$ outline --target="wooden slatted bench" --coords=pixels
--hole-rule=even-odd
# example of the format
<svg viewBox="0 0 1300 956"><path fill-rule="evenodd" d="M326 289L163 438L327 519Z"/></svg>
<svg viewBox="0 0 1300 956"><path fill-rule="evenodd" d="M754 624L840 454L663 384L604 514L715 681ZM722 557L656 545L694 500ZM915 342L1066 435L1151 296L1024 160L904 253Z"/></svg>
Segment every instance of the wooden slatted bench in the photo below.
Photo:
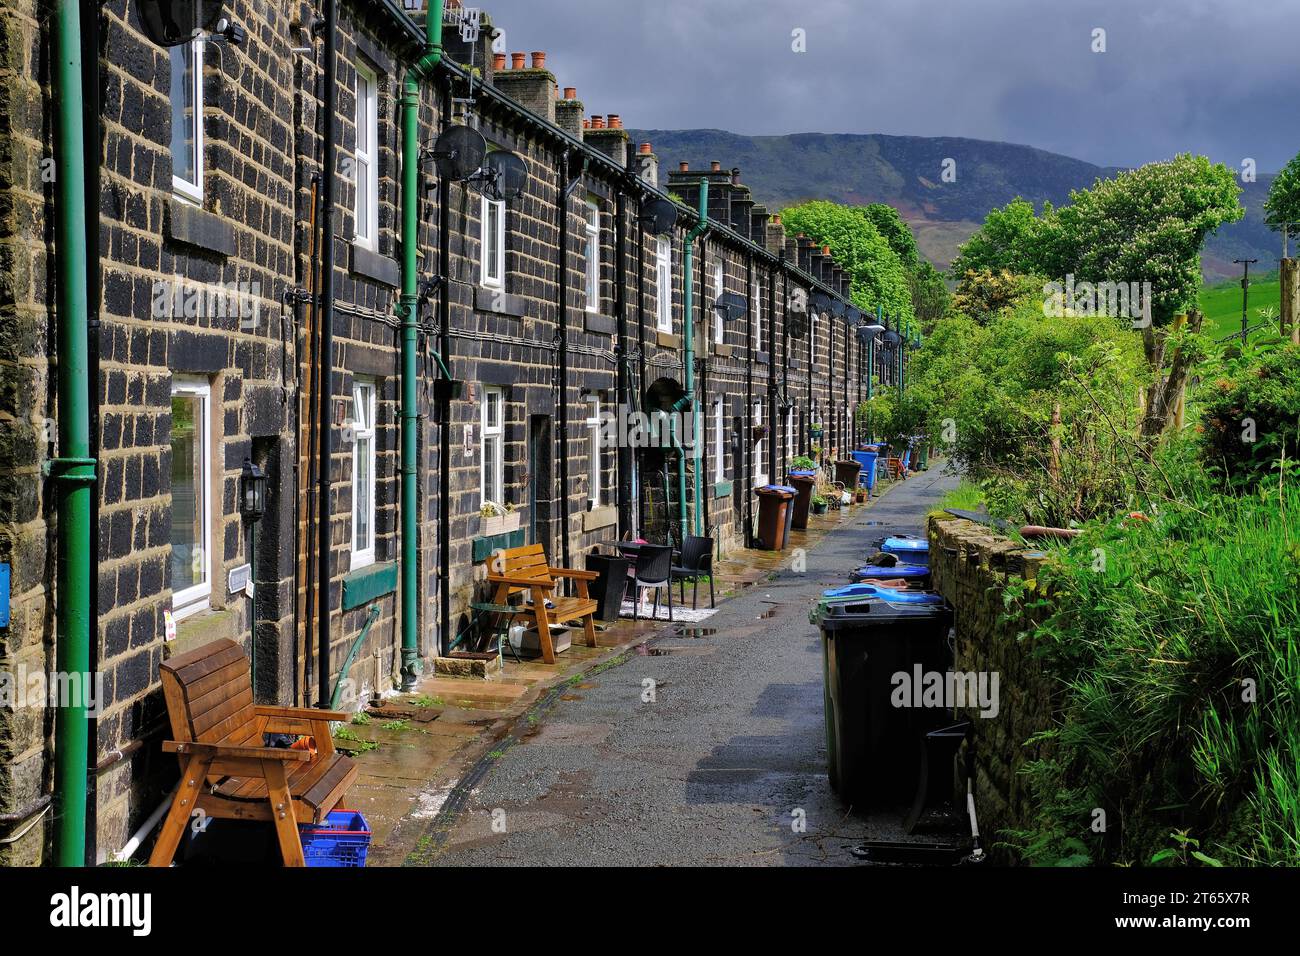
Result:
<svg viewBox="0 0 1300 956"><path fill-rule="evenodd" d="M163 751L177 754L182 768L181 782L150 858L150 866L169 866L184 831L195 813L217 819L270 820L274 825L285 866L305 866L298 826L300 822L320 823L346 793L359 773L354 761L335 752L328 722L349 719L349 714L331 711L254 705L249 662L239 644L223 638L165 661L160 669L173 739L164 742ZM317 751L264 747L264 733L291 734L314 737Z"/></svg>
<svg viewBox="0 0 1300 956"><path fill-rule="evenodd" d="M550 628L552 623L564 623L582 620L588 647L597 647L594 623L597 601L589 597L588 584L599 577L595 572L579 571L549 566L543 549L539 543L495 552L489 559L488 583L496 585L492 602L499 605L510 603L511 596L522 594L532 598L531 605L523 604L519 613L533 621L537 629L543 659L548 665L556 662ZM576 581L577 596L561 596L553 593L558 584L566 578ZM548 600L555 606L549 608L545 605Z"/></svg>

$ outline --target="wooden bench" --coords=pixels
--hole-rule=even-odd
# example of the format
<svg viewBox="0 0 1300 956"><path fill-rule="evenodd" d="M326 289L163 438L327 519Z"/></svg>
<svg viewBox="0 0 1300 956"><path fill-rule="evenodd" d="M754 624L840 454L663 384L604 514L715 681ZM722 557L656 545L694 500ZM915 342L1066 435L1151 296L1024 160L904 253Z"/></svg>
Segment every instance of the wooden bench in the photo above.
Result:
<svg viewBox="0 0 1300 956"><path fill-rule="evenodd" d="M542 545L534 544L500 551L489 557L488 583L495 585L493 603L502 605L510 603L510 598L521 593L532 600L532 605L522 605L521 615L530 618L536 626L543 658L546 664L555 664L555 652L550 630L551 624L582 620L589 648L597 646L594 624L597 601L589 597L588 583L598 578L597 572L570 570L548 566ZM560 596L553 593L560 581L567 578L576 581L577 596ZM545 606L548 599L553 603L552 609Z"/></svg>
<svg viewBox="0 0 1300 956"><path fill-rule="evenodd" d="M348 719L350 715L333 711L254 705L248 660L239 644L223 638L165 661L160 670L173 739L163 742L163 751L178 754L182 771L180 783L150 859L150 866L169 866L186 827L195 819L270 820L274 825L285 866L305 866L297 823L320 823L346 793L359 772L352 760L335 752L328 722ZM264 747L263 733L291 734L314 737L317 751Z"/></svg>

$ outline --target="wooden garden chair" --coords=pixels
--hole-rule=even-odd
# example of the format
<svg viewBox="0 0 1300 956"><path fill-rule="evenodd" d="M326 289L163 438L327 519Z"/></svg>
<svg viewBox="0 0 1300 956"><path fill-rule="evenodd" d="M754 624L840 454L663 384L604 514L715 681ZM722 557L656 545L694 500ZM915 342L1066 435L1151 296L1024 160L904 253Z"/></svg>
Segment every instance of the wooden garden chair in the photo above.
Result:
<svg viewBox="0 0 1300 956"><path fill-rule="evenodd" d="M518 605L520 615L530 618L536 626L544 663L555 664L554 644L551 635L551 624L582 620L588 647L597 647L593 618L599 602L589 597L588 584L600 576L595 572L572 570L549 566L541 544L532 544L497 552L489 558L488 583L495 586L492 602L497 605L508 605L512 596L521 594L532 599L532 603ZM561 596L554 593L559 583L566 578L576 581L577 596ZM554 605L547 608L547 600Z"/></svg>
<svg viewBox="0 0 1300 956"><path fill-rule="evenodd" d="M186 827L195 819L270 820L274 825L285 866L305 866L298 823L321 823L349 789L359 771L353 760L334 751L329 722L349 719L346 713L312 709L254 705L248 660L239 644L222 638L163 662L161 678L173 739L163 742L163 751L177 754L181 764L181 781L149 861L151 866L169 866ZM264 747L264 733L311 735L317 751Z"/></svg>

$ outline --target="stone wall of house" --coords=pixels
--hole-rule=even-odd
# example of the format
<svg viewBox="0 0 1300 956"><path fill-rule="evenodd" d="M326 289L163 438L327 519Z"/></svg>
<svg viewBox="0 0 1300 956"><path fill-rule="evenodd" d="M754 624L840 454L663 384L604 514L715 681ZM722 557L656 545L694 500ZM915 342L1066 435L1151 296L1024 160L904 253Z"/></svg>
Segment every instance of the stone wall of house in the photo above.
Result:
<svg viewBox="0 0 1300 956"><path fill-rule="evenodd" d="M1011 577L1023 578L1037 592L1036 576L1045 559L1043 554L996 535L983 525L944 514L934 514L929 521L928 532L934 586L955 607L955 670L998 675L999 704L996 716L982 717L977 707L963 709L974 725L976 753L976 806L986 849L1005 837L1005 831L1026 828L1034 811L1028 786L1020 770L1028 762L1043 756L1045 744L1028 744L1035 735L1052 727L1055 701L1053 684L1035 657L1035 626L1045 617L1045 606L1025 610L1021 601L1004 604L1004 592ZM993 850L996 860L1011 862L1008 852Z"/></svg>
<svg viewBox="0 0 1300 956"><path fill-rule="evenodd" d="M255 661L258 701L308 705L317 703L316 634L301 572L315 555L305 516L315 513L307 382L320 315L302 301L321 256L312 246L313 187L337 173L330 404L329 687L347 678L350 707L398 682L401 619L394 575L400 549L400 329L395 307L400 279L400 82L420 41L383 6L359 0L340 3L336 171L322 168L322 41L312 36L313 5L300 0L226 0L221 9L249 34L243 46L203 42L202 195L178 196L172 170L171 54L143 36L135 2L106 0L98 13L101 194L96 197L103 290L94 312L98 544L92 666L104 676L105 698L93 730L92 830L99 859L119 848L168 789L176 769L157 746L167 731L158 670L165 657L224 636L241 642ZM425 667L439 651L441 594L450 594L452 636L462 630L470 601L484 598L485 547L479 519L483 395L499 387L505 400L505 498L520 509L523 538L580 568L593 548L610 548L619 536L617 449L602 449L599 503L594 505L587 400L614 408L618 361L626 360L635 394L664 378L684 385L684 282L694 282L703 432L701 483L708 527L724 553L742 545L752 493L743 480L745 455L754 453L746 384L764 408L766 472L774 481L808 444L809 409L832 403L828 318L822 321L811 381L807 338L786 340L789 297L835 279L822 250L789 241L730 170L709 170L714 221L697 248L695 275L682 275L684 227L671 233L672 327L657 328L656 237L637 227L637 178L656 166L618 127L583 131L577 98L559 100L550 69L494 70L482 41L474 53L479 78L470 118L493 148L515 150L529 165L524 195L507 209L505 286L498 293L481 282L481 185L456 183L450 188L450 235L439 235L439 189L426 189L420 212L420 278L436 281L419 315L418 634ZM48 17L37 0L11 0L0 7L0 357L0 559L13 567L12 623L0 632L0 672L53 668L55 517L41 467L55 453L52 215ZM174 388L185 381L208 390L209 548L201 557L212 591L167 637L167 621L178 608L173 587ZM52 785L53 710L0 708L0 815L37 807ZM375 563L358 568L353 552L353 385L360 378L376 387ZM358 64L375 75L378 228L372 243L355 242ZM430 145L469 91L462 71L453 65L422 90L420 140ZM451 455L442 461L435 382L439 299L449 301L451 347L443 358L465 390L450 408ZM726 290L748 297L755 282L761 344L750 350L750 316L726 325L721 344L712 340L712 263L723 262ZM578 185L564 202L568 228L568 376L559 377L559 201L563 151ZM676 526L676 471L665 490L656 475L643 475L643 529ZM269 476L267 512L254 531L239 509L240 474L248 460ZM600 223L600 294L591 310L585 297L587 202L596 202ZM620 191L625 197L625 354L618 353L616 216ZM0 863L39 863L49 828L38 824L21 840L0 845ZM245 312L190 305L196 292L220 286L236 290ZM440 475L449 474L450 563L440 568ZM228 574L251 562L256 597L229 591ZM716 399L723 404L723 481L716 481ZM340 667L376 607L378 614L346 675ZM777 403L794 403L798 435L789 440ZM453 31L447 35L450 60L467 63ZM561 388L568 401L568 429L558 427ZM440 243L446 243L450 274L438 277ZM784 247L791 253L783 266L763 257ZM567 458L569 481L562 485L558 456Z"/></svg>

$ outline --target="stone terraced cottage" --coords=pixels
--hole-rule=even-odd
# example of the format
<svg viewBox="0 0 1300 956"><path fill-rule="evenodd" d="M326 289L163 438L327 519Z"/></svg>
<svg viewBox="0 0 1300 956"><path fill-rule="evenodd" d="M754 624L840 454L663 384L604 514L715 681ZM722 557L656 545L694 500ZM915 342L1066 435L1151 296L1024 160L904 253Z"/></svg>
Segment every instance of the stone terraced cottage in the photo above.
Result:
<svg viewBox="0 0 1300 956"><path fill-rule="evenodd" d="M82 4L82 48L99 53L81 64L84 161L55 165L60 95L50 3L2 0L0 8L0 560L11 573L0 640L0 673L47 673L56 669L60 506L54 486L61 440L58 216L60 175L81 176L86 192L90 525L89 670L103 678L88 741L88 859L102 861L122 845L175 779L159 745L167 726L158 668L166 656L224 636L243 643L253 660L258 701L313 706L345 676L356 700L403 684L402 625L403 337L414 326L412 501L415 656L425 671L465 624L492 549L539 541L553 560L582 568L585 554L635 532L657 541L679 533L680 505L672 455L602 442L601 426L616 409L668 409L686 393L688 346L693 347L702 448L699 473L689 464L687 504L700 484L701 520L723 554L747 546L756 513L753 487L780 478L820 424L826 449L851 447L865 357L846 311L850 280L824 249L785 231L730 167L661 169L652 145L631 142L618 116L587 118L575 90L561 88L544 54L494 54L492 18L483 13L474 39L459 8L445 13L443 58L418 90L415 321L403 312L403 89L408 70L427 50L423 14L411 18L395 0L339 0L332 63L323 1L195 0L198 36L167 48L147 35L143 0ZM54 707L0 707L0 866L49 860L55 733ZM525 174L519 181L450 176L439 136L453 126L475 129L491 151L517 154ZM513 504L519 529L484 534L483 501ZM264 515L250 519L243 497L257 473L265 476ZM670 195L678 217L660 232L646 211ZM724 321L714 306L724 292L741 297L741 311ZM326 562L318 551L320 496L328 501ZM320 390L321 339L329 339L327 392ZM700 232L696 206L707 181L709 217ZM694 229L692 275L683 265Z"/></svg>

